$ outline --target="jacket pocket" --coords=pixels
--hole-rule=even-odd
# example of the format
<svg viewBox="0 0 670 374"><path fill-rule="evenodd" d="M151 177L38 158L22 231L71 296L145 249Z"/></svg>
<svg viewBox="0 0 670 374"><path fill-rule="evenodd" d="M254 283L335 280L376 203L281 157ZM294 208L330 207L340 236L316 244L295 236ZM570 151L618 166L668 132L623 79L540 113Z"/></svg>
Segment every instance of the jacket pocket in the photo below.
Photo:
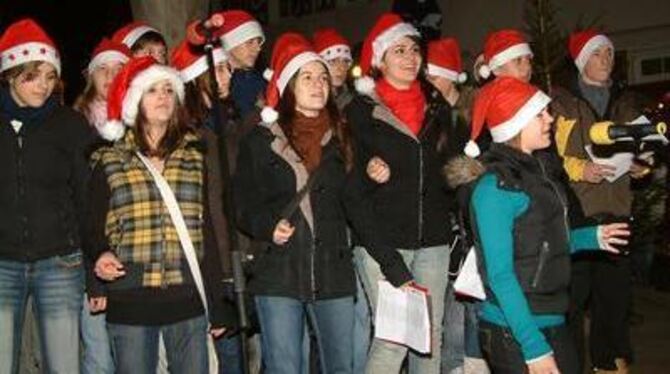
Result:
<svg viewBox="0 0 670 374"><path fill-rule="evenodd" d="M79 250L70 254L64 255L60 255L56 257L56 262L59 267L67 269L72 269L80 267L82 264L82 258L83 260L82 254Z"/></svg>

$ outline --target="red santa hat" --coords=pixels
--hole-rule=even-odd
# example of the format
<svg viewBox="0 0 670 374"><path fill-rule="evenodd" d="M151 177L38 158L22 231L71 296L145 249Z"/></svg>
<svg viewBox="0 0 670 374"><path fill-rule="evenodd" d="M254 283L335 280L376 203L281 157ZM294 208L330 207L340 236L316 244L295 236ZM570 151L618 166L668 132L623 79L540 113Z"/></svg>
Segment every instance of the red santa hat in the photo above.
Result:
<svg viewBox="0 0 670 374"><path fill-rule="evenodd" d="M121 43L113 41L104 37L94 50L91 60L88 65L86 71L90 74L97 68L105 63L114 62L119 62L123 64L127 63L131 57L131 51L127 46Z"/></svg>
<svg viewBox="0 0 670 374"><path fill-rule="evenodd" d="M499 77L481 89L474 102L472 116L471 139L465 147L465 154L471 157L477 157L480 152L475 140L479 137L485 122L490 131L493 141L497 143L506 142L518 134L530 123L533 118L544 110L551 100L547 95L534 86L511 77Z"/></svg>
<svg viewBox="0 0 670 374"><path fill-rule="evenodd" d="M462 64L460 46L455 38L446 38L444 39L432 41L428 44L427 62L427 72L429 75L440 76L457 83L464 83L467 79L467 74L462 71Z"/></svg>
<svg viewBox="0 0 670 374"><path fill-rule="evenodd" d="M140 38L145 34L149 32L155 32L159 34L161 33L158 30L150 26L146 23L142 21L137 21L128 24L119 29L113 34L112 39L113 41L125 44L128 48L132 48L136 41Z"/></svg>
<svg viewBox="0 0 670 374"><path fill-rule="evenodd" d="M129 126L134 126L142 96L155 83L165 80L169 80L180 101L184 99L184 85L177 71L169 66L161 65L151 56L132 58L121 70L113 80L109 89L107 101L107 122L97 130L104 139L112 141L118 140L124 135L125 129L124 125Z"/></svg>
<svg viewBox="0 0 670 374"><path fill-rule="evenodd" d="M320 61L328 68L328 64L314 51L313 47L307 39L300 34L290 32L281 35L276 41L274 47L270 67L266 72L270 79L266 91L266 105L261 112L262 121L267 124L275 122L278 118L278 114L274 108L278 103L291 78L298 72L301 67L310 62L315 61Z"/></svg>
<svg viewBox="0 0 670 374"><path fill-rule="evenodd" d="M519 57L528 55L532 57L533 54L525 37L521 32L513 29L505 29L490 33L487 37L484 46L483 57L484 55L484 62L479 68L478 74L485 79L489 78L492 71L500 67L509 61Z"/></svg>
<svg viewBox="0 0 670 374"><path fill-rule="evenodd" d="M54 42L38 24L33 19L22 19L10 25L5 31L0 39L0 72L10 69L28 62L39 61L51 63L55 68L60 76L61 68L60 57Z"/></svg>
<svg viewBox="0 0 670 374"><path fill-rule="evenodd" d="M348 41L333 28L324 28L316 31L313 36L313 42L316 52L323 58L328 61L338 58L343 58L352 61L352 56Z"/></svg>
<svg viewBox="0 0 670 374"><path fill-rule="evenodd" d="M420 36L420 33L410 24L403 21L401 17L393 13L382 14L366 37L362 46L360 61L360 65L362 77L355 81L356 90L362 93L371 93L374 89L374 81L368 76L369 72L372 67L379 67L385 51L400 39L406 36Z"/></svg>
<svg viewBox="0 0 670 374"><path fill-rule="evenodd" d="M195 47L186 40L184 40L174 49L171 55L171 65L178 70L182 80L186 83L191 81L207 71L208 67L207 62L207 56L201 51L197 51ZM215 65L227 60L228 56L222 47L218 47L213 50L214 61Z"/></svg>
<svg viewBox="0 0 670 374"><path fill-rule="evenodd" d="M233 48L253 38L261 38L263 43L265 40L265 36L259 22L251 15L245 11L239 10L231 10L220 13L223 15L225 21L220 31L221 35L222 44L225 50L229 51Z"/></svg>
<svg viewBox="0 0 670 374"><path fill-rule="evenodd" d="M581 73L592 53L602 46L607 46L614 50L613 44L609 38L603 34L592 29L572 33L569 37L569 51L572 58L580 73Z"/></svg>

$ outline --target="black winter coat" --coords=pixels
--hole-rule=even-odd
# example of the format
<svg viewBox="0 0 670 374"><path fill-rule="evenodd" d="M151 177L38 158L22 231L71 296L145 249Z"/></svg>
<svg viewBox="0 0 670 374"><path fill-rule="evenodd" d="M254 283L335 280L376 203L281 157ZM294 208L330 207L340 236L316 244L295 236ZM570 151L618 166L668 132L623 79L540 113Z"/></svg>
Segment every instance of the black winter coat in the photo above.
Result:
<svg viewBox="0 0 670 374"><path fill-rule="evenodd" d="M449 143L443 141L448 132L450 116L448 107L434 100L427 108L423 126L417 137L410 132L374 94L356 96L346 109L346 115L354 141L354 165L347 190L347 207L354 216L366 211L371 212L372 220L360 225L361 220L354 220L354 229L359 244L363 245L380 265L385 277L396 286L413 278L396 249L415 249L448 244L452 239L449 212L453 207L442 172L442 168L450 154ZM391 176L387 183L379 184L367 177L366 168L369 160L377 155L389 165ZM443 144L445 149L439 149L438 144Z"/></svg>
<svg viewBox="0 0 670 374"><path fill-rule="evenodd" d="M86 178L88 171L86 149L93 138L93 134L83 117L68 107L56 106L41 123L24 123L17 133L4 115L0 117L0 218L0 259L27 262L70 253L81 248L80 218L83 214Z"/></svg>
<svg viewBox="0 0 670 374"><path fill-rule="evenodd" d="M233 184L238 227L254 239L263 242L263 248L255 260L249 285L251 292L257 295L290 297L303 301L329 299L354 295L355 289L352 255L348 241L346 220L341 198L346 178L345 165L335 140L328 131L322 142L323 146L319 176L308 194L289 219L295 230L289 241L281 246L274 244L272 238L274 228L281 218L281 213L308 179L308 173L295 152L288 144L286 137L277 123L270 126L258 126L243 138L239 148L237 168Z"/></svg>

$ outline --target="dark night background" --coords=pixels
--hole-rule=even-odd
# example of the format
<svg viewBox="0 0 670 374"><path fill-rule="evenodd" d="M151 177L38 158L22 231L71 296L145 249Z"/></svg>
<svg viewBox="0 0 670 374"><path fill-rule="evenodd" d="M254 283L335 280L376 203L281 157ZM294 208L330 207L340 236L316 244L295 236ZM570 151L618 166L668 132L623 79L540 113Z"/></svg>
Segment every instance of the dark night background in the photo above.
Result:
<svg viewBox="0 0 670 374"><path fill-rule="evenodd" d="M131 8L128 0L91 0L87 1L77 0L0 0L0 32L4 31L8 25L24 17L34 18L54 40L61 54L63 77L65 84L66 103L70 104L83 88L84 80L81 72L86 66L93 50L103 36L109 36L119 27L132 20Z"/></svg>

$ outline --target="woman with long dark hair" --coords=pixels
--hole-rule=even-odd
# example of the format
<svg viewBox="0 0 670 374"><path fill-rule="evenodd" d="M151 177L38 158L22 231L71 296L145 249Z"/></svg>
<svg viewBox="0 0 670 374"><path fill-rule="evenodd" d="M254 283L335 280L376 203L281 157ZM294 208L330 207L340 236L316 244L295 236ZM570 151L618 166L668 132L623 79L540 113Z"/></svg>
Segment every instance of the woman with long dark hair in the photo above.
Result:
<svg viewBox="0 0 670 374"><path fill-rule="evenodd" d="M267 373L299 373L306 370L300 366L305 362L303 347L305 319L314 330L320 355L321 370L325 373L352 373L352 351L353 307L355 288L353 268L347 237L347 225L341 202L350 152L337 109L330 94L330 78L326 63L315 53L307 40L299 34L286 33L276 41L272 58L272 77L266 94L267 106L262 112L263 123L256 127L241 141L234 185L239 228L263 243L263 251L256 260L249 288L254 295L261 328L263 360Z"/></svg>

